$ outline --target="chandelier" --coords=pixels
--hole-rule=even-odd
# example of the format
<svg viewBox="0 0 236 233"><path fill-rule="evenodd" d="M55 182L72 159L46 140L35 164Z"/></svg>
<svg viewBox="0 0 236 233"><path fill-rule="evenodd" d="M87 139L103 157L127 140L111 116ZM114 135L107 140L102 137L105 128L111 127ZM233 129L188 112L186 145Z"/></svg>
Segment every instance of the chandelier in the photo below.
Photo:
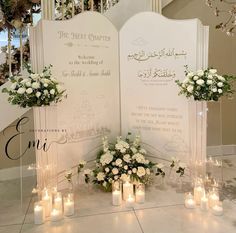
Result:
<svg viewBox="0 0 236 233"><path fill-rule="evenodd" d="M236 0L206 0L206 5L210 7L213 11L215 15L215 16L220 18L224 16L225 16L224 20L218 24L216 25L216 29L219 29L224 32L229 36L233 36L235 34L236 30Z"/></svg>

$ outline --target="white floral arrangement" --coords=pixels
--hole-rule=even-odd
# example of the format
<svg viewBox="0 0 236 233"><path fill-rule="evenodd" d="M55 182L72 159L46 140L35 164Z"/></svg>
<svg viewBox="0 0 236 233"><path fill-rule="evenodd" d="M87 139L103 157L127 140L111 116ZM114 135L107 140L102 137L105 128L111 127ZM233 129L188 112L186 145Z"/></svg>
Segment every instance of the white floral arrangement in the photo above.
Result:
<svg viewBox="0 0 236 233"><path fill-rule="evenodd" d="M122 137L118 137L115 145L109 143L107 137L103 137L103 148L97 157L96 162L96 168L92 170L86 169L87 182L91 178L94 184L101 185L105 190L110 191L112 186L112 183L119 180L124 182L129 180L135 183L136 182L147 184L150 180L150 177L156 167L157 164L150 161L146 158L147 152L141 147L141 143L140 136L136 136L132 142L130 136L130 132L124 141Z"/></svg>
<svg viewBox="0 0 236 233"><path fill-rule="evenodd" d="M51 70L51 65L44 68L41 74L34 73L29 65L27 69L29 73L29 77L15 76L11 77L10 80L12 84L9 88L4 88L1 92L6 93L9 95L8 101L14 105L18 105L23 108L29 107L40 106L46 106L52 103L57 103L61 101L65 90L63 90L58 81L52 77Z"/></svg>
<svg viewBox="0 0 236 233"><path fill-rule="evenodd" d="M188 98L192 98L197 101L218 101L221 96L225 95L229 95L233 93L234 92L232 88L232 81L235 80L235 77L226 75L222 76L218 74L216 69L213 69L199 70L196 72L188 71L188 70L187 66L185 72L186 78L185 78L182 83L180 80L176 80L177 85L181 88L180 89L179 95L183 95L187 97Z"/></svg>

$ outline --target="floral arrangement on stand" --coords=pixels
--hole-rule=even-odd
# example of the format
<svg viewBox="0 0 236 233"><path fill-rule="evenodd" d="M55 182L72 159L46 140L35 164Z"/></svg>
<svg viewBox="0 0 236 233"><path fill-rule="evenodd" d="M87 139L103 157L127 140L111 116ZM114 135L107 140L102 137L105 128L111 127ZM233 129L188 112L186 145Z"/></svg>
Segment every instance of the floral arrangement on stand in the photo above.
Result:
<svg viewBox="0 0 236 233"><path fill-rule="evenodd" d="M224 96L224 95L228 96L233 94L234 93L233 86L233 81L236 80L236 77L226 75L222 76L218 74L216 69L213 69L199 70L196 72L188 71L188 67L186 67L186 71L185 72L186 78L185 78L182 83L180 80L176 80L177 85L181 88L180 89L179 95L183 95L187 97L188 98L192 98L197 101L218 101L220 97Z"/></svg>
<svg viewBox="0 0 236 233"><path fill-rule="evenodd" d="M27 68L29 75L28 77L16 76L11 77L10 80L12 84L9 88L4 88L1 92L9 94L8 102L14 105L18 105L24 108L28 107L41 106L49 106L52 102L57 103L61 101L65 90L63 90L58 81L52 77L51 70L51 65L44 68L41 74L34 73L28 64Z"/></svg>

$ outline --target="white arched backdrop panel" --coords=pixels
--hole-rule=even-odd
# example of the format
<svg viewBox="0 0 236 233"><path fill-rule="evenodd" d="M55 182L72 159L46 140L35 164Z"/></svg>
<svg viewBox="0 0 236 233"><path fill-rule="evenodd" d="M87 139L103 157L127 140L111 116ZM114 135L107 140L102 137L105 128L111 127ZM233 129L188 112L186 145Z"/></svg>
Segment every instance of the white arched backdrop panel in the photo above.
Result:
<svg viewBox="0 0 236 233"><path fill-rule="evenodd" d="M62 82L67 90L67 98L57 106L57 116L58 142L67 142L57 145L58 161L58 172L62 171L76 165L80 159L89 160L95 158L96 152L101 144L101 136L105 134L114 139L118 135L130 131L141 132L143 141L148 144L150 151L167 156L177 155L181 159L185 161L189 160L190 145L189 120L196 121L194 113L190 118L188 103L183 97L178 97L178 89L174 83L175 79L184 79L184 65L189 65L190 68L195 69L206 67L207 63L207 48L208 40L207 28L203 27L198 20L172 21L156 13L147 12L138 14L130 19L123 27L119 33L107 18L98 13L92 12L87 12L78 15L69 21L41 21L36 27L31 29L31 40L32 62L34 70L39 71L46 65L53 64L53 75ZM206 137L206 123L200 126L203 131L200 139L201 143L200 152L195 153L195 158L204 159L206 147L205 141ZM197 152L197 137L192 148ZM196 128L190 132L195 135ZM41 152L37 152L37 157L41 156Z"/></svg>

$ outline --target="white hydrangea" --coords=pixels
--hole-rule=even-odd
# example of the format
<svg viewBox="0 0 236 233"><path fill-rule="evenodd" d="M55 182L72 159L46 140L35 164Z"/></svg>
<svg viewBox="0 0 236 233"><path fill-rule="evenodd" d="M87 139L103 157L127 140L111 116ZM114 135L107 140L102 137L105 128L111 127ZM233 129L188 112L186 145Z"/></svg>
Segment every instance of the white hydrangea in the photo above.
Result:
<svg viewBox="0 0 236 233"><path fill-rule="evenodd" d="M37 82L33 82L32 84L32 88L35 89L39 89L40 88L40 84Z"/></svg>
<svg viewBox="0 0 236 233"><path fill-rule="evenodd" d="M145 176L146 172L146 171L144 167L140 167L140 165L137 170L137 174L140 178L141 177Z"/></svg>
<svg viewBox="0 0 236 233"><path fill-rule="evenodd" d="M130 155L129 154L125 154L123 158L126 163L130 163L131 159Z"/></svg>
<svg viewBox="0 0 236 233"><path fill-rule="evenodd" d="M119 171L117 168L113 168L112 171L113 174L116 175L120 172Z"/></svg>
<svg viewBox="0 0 236 233"><path fill-rule="evenodd" d="M19 94L24 94L26 91L26 89L22 87L18 89L17 92Z"/></svg>
<svg viewBox="0 0 236 233"><path fill-rule="evenodd" d="M99 172L97 175L97 180L99 181L103 181L105 177L105 174L103 172Z"/></svg>
<svg viewBox="0 0 236 233"><path fill-rule="evenodd" d="M103 154L100 159L100 161L103 166L112 162L113 158L113 155L111 153L107 152L108 153Z"/></svg>

